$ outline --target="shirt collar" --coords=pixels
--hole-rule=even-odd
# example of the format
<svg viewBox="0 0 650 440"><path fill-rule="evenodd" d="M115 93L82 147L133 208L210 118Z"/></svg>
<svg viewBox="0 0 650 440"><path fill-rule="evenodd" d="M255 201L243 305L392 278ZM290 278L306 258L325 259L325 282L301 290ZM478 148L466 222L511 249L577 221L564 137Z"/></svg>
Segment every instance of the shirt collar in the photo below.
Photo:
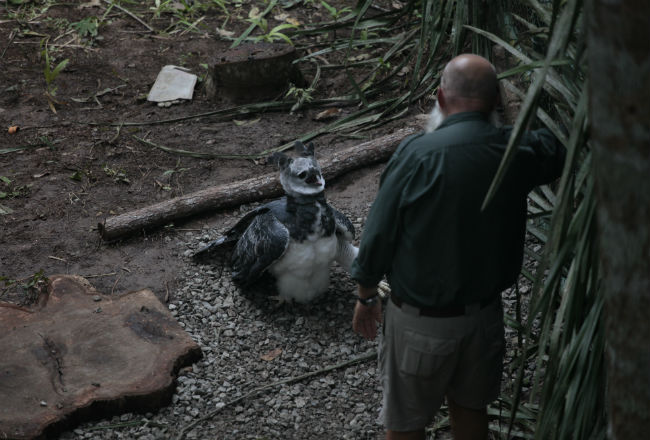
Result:
<svg viewBox="0 0 650 440"><path fill-rule="evenodd" d="M473 111L467 112L456 113L449 116L439 125L438 129L452 125L461 122L472 121L479 120L488 121L488 115L485 113L477 111Z"/></svg>

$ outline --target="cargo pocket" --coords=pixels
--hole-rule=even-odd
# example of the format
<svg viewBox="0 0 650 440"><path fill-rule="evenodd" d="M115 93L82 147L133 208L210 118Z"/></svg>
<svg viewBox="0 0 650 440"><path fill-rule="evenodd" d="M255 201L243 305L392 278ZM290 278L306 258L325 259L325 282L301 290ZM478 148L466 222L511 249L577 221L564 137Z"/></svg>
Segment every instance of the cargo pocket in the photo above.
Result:
<svg viewBox="0 0 650 440"><path fill-rule="evenodd" d="M489 352L491 356L501 357L502 358L505 352L504 324L501 322L492 323L485 328L483 336L483 341L484 347L489 348Z"/></svg>
<svg viewBox="0 0 650 440"><path fill-rule="evenodd" d="M440 368L455 350L456 346L456 341L447 339L438 339L408 330L404 332L405 346L400 364L400 371L405 374L426 378L433 377Z"/></svg>

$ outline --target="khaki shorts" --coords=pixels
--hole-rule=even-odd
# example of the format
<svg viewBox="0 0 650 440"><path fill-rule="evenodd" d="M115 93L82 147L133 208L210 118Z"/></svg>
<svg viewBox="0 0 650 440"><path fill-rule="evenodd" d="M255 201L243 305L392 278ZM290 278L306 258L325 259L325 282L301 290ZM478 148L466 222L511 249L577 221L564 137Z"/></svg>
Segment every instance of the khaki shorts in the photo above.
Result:
<svg viewBox="0 0 650 440"><path fill-rule="evenodd" d="M502 306L499 300L472 314L448 318L435 318L417 315L416 309L404 305L400 309L390 300L386 308L384 328L379 345L379 361L380 377L383 387L383 402L382 417L386 428L395 431L411 431L425 428L432 420L442 403L445 395L461 406L473 409L482 409L499 396L505 344Z"/></svg>

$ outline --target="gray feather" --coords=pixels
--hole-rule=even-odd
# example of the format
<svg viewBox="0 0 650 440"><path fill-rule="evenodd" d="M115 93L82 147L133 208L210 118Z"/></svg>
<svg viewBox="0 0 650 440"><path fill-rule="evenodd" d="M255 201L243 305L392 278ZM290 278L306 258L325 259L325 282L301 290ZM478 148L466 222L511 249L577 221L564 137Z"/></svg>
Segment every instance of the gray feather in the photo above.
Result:
<svg viewBox="0 0 650 440"><path fill-rule="evenodd" d="M247 284L257 279L269 266L282 257L288 247L290 238L288 229L269 211L262 214L255 216L248 227L238 240L233 253L231 261L233 279L240 284Z"/></svg>

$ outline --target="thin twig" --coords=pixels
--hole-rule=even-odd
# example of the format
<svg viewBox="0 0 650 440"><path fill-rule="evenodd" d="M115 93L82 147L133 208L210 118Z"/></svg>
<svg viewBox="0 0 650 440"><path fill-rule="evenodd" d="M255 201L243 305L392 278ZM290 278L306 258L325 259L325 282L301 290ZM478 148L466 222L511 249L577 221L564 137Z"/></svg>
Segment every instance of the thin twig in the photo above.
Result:
<svg viewBox="0 0 650 440"><path fill-rule="evenodd" d="M48 44L48 47L52 47L63 48L63 47L70 48L83 49L89 51L96 52L100 50L97 48L93 48L88 46L77 44L69 44ZM16 41L15 44L36 45L40 45L42 42L30 41Z"/></svg>
<svg viewBox="0 0 650 440"><path fill-rule="evenodd" d="M174 118L153 121L131 122L126 121L120 123L116 122L108 123L77 121L73 121L77 124L95 126L115 126L119 125L130 126L141 126L156 125L179 122L192 119L196 119L204 117L220 115L227 118L244 114L253 114L263 111L284 110L290 108L293 103L289 101L284 102L271 102L261 106L256 104L233 107L221 110L217 110L191 115Z"/></svg>
<svg viewBox="0 0 650 440"><path fill-rule="evenodd" d="M82 276L87 279L90 278L96 278L108 276L112 276L117 275L117 272L113 272L109 273L101 274L88 275Z"/></svg>
<svg viewBox="0 0 650 440"><path fill-rule="evenodd" d="M260 154L254 155L223 154L219 154L187 151L189 150L176 149L154 143L134 135L132 135L134 139L146 145L154 147L173 154L197 158L210 159L258 159L265 156Z"/></svg>
<svg viewBox="0 0 650 440"><path fill-rule="evenodd" d="M0 307L3 308L9 308L18 310L25 313L35 313L35 311L23 306L19 306L19 305L7 302L1 302L0 300ZM5 290L1 293L3 293L7 290Z"/></svg>
<svg viewBox="0 0 650 440"><path fill-rule="evenodd" d="M118 423L114 424L102 425L86 428L87 431L101 430L110 429L139 426L148 426L155 427L166 428L170 425L150 421L144 418L143 420L127 422Z"/></svg>
<svg viewBox="0 0 650 440"><path fill-rule="evenodd" d="M59 40L64 37L73 33L77 31L74 29L70 29L68 32L61 34L52 40L53 43Z"/></svg>
<svg viewBox="0 0 650 440"><path fill-rule="evenodd" d="M105 1L103 2L109 5L117 8L128 15L136 20L146 27L150 32L155 32L155 29L141 19L139 17L120 5L111 1L106 0L102 0Z"/></svg>
<svg viewBox="0 0 650 440"><path fill-rule="evenodd" d="M110 139L109 142L111 144L115 143L118 138L120 135L123 124L121 124L117 127L116 132L116 133L113 138ZM96 94L95 97L97 96Z"/></svg>
<svg viewBox="0 0 650 440"><path fill-rule="evenodd" d="M120 273L113 286L111 290L111 295L115 294L114 293L115 288L119 282L122 276L122 274Z"/></svg>
<svg viewBox="0 0 650 440"><path fill-rule="evenodd" d="M1 55L0 53L0 58L1 60L4 56L9 46L13 41L17 32L18 31L13 30L10 35L9 38L9 40L2 53Z"/></svg>
<svg viewBox="0 0 650 440"><path fill-rule="evenodd" d="M60 44L60 48L64 48L69 46L72 47L73 45L71 44L72 42L77 40L78 37L77 36L73 36L70 40L65 43L64 42L61 46Z"/></svg>
<svg viewBox="0 0 650 440"><path fill-rule="evenodd" d="M131 122L127 121L106 123L100 122L74 121L74 124L96 126L116 126L121 125L131 127L157 125L180 122L188 120L212 116L219 116L223 118L231 118L237 116L257 114L262 112L279 111L290 109L294 102L288 101L259 103L238 106L191 115L173 118L151 121L145 121ZM353 95L320 99L315 99L308 104L314 107L322 105L337 105L341 106L352 105L356 105L358 100L353 99ZM62 124L55 124L50 126L32 127L27 128L36 128L57 127ZM369 96L370 92L365 94ZM386 103L389 103L387 99Z"/></svg>
<svg viewBox="0 0 650 440"><path fill-rule="evenodd" d="M179 34L179 36L183 36L193 28L197 30L198 32L198 28L195 26L207 17L203 16L190 25Z"/></svg>
<svg viewBox="0 0 650 440"><path fill-rule="evenodd" d="M47 257L54 260L57 260L62 262L66 262L68 261L64 259L59 257L53 256L52 257L51 255Z"/></svg>
<svg viewBox="0 0 650 440"><path fill-rule="evenodd" d="M350 360L312 372L282 380L266 385L259 387L240 397L230 401L223 406L216 409L204 416L184 426L180 431L175 440L182 440L187 432L199 424L208 420L213 417L226 407L234 405L242 401L281 385L294 383L309 378L366 361L377 357L377 352L373 351L366 354Z"/></svg>

